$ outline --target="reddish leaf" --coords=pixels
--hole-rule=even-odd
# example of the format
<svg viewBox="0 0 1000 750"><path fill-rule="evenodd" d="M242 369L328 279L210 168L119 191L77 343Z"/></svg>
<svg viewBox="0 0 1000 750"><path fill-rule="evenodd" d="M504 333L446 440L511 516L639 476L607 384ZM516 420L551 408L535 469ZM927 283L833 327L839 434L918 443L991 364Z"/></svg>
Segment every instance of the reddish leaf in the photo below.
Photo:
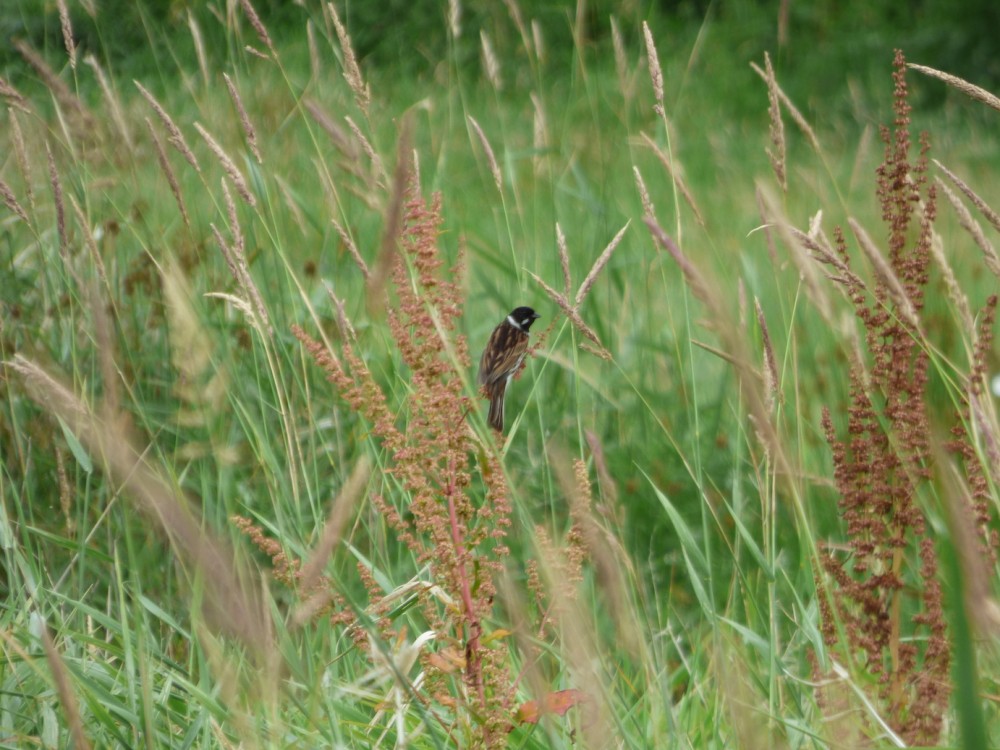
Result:
<svg viewBox="0 0 1000 750"><path fill-rule="evenodd" d="M582 690L568 689L550 693L545 696L540 707L539 702L535 700L527 701L519 707L515 715L516 722L523 724L536 724L543 713L552 713L562 716L571 708L580 703L586 702L590 698Z"/></svg>

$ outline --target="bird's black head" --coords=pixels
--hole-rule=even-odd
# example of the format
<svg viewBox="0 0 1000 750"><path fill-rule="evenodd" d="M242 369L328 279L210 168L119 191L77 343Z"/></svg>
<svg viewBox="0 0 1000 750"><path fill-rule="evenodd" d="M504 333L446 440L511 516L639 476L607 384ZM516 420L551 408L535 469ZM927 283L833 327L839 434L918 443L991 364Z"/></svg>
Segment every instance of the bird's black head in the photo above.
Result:
<svg viewBox="0 0 1000 750"><path fill-rule="evenodd" d="M509 314L508 319L513 322L516 326L525 332L529 331L530 327L535 320L540 317L532 308L524 306L515 309Z"/></svg>

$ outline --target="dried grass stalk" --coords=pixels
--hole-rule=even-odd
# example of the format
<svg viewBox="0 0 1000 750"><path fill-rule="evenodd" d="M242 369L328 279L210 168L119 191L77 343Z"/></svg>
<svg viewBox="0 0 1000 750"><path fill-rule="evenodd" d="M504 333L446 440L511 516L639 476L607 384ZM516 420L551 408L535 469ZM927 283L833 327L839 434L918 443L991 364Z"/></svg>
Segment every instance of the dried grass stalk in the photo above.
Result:
<svg viewBox="0 0 1000 750"><path fill-rule="evenodd" d="M331 504L329 515L320 536L319 541L301 569L301 584L303 589L307 591L315 586L322 571L341 538L344 527L361 498L371 474L371 462L367 455L363 454L354 467L350 476L337 497Z"/></svg>
<svg viewBox="0 0 1000 750"><path fill-rule="evenodd" d="M643 32L647 54L647 61L655 100L654 111L660 118L665 118L663 74L652 34L647 23L643 20Z"/></svg>
<svg viewBox="0 0 1000 750"><path fill-rule="evenodd" d="M276 61L278 58L278 52L266 28L249 0L239 0L241 6L251 26L271 53Z"/></svg>
<svg viewBox="0 0 1000 750"><path fill-rule="evenodd" d="M198 24L193 12L188 8L188 24L194 45L196 56L198 63L204 86L209 86L210 80L207 58L203 38Z"/></svg>
<svg viewBox="0 0 1000 750"><path fill-rule="evenodd" d="M448 0L448 27L451 34L454 39L458 39L461 35L461 6L459 0Z"/></svg>
<svg viewBox="0 0 1000 750"><path fill-rule="evenodd" d="M258 149L256 132L245 108L239 93L228 74L222 73L229 92L238 113L242 128L246 137L248 146L260 165L262 162L262 158Z"/></svg>
<svg viewBox="0 0 1000 750"><path fill-rule="evenodd" d="M335 147L351 161L357 160L358 150L344 129L338 124L324 111L319 103L311 99L305 99L303 104L307 112L326 133Z"/></svg>
<svg viewBox="0 0 1000 750"><path fill-rule="evenodd" d="M482 148L486 155L489 167L496 187L499 193L503 193L502 185L503 186L501 173L493 150L485 134L477 121L470 114L468 118L476 134Z"/></svg>
<svg viewBox="0 0 1000 750"><path fill-rule="evenodd" d="M134 85L138 88L141 94L151 106L168 132L168 142L175 147L195 170L200 173L201 169L193 153L189 147L182 133L164 109L150 92L143 87L138 81L133 80Z"/></svg>
<svg viewBox="0 0 1000 750"><path fill-rule="evenodd" d="M98 131L98 120L68 86L29 43L21 39L15 39L12 43L25 60L37 73L51 93L59 106L76 120L74 124L79 125L84 134L89 138L93 138Z"/></svg>
<svg viewBox="0 0 1000 750"><path fill-rule="evenodd" d="M213 137L199 122L195 122L194 126L218 160L241 196L250 206L256 207L257 203L243 175L232 160Z"/></svg>
<svg viewBox="0 0 1000 750"><path fill-rule="evenodd" d="M126 122L120 102L97 59L92 55L87 54L84 58L84 63L90 67L94 72L105 99L115 127L130 153L135 150L129 127Z"/></svg>
<svg viewBox="0 0 1000 750"><path fill-rule="evenodd" d="M770 136L772 147L766 150L777 180L783 191L787 193L786 156L786 151L784 131L781 115L777 85L769 55L765 51L765 65L769 104Z"/></svg>
<svg viewBox="0 0 1000 750"><path fill-rule="evenodd" d="M19 203L11 187L4 181L0 177L0 196L8 208L27 224L30 223L27 214L24 209Z"/></svg>
<svg viewBox="0 0 1000 750"><path fill-rule="evenodd" d="M97 270L99 277L106 288L110 288L106 269L89 222L81 207L75 197L70 192L69 199L75 215L84 237L84 242L89 252Z"/></svg>
<svg viewBox="0 0 1000 750"><path fill-rule="evenodd" d="M76 696L72 688L70 674L50 635L47 625L38 613L34 613L38 620L42 644L60 702L65 712L70 735L73 740L73 746L82 750L89 750L91 746L86 735Z"/></svg>
<svg viewBox="0 0 1000 750"><path fill-rule="evenodd" d="M943 81L970 97L1000 111L1000 98L984 89L956 76L919 64L907 63L907 67Z"/></svg>
<svg viewBox="0 0 1000 750"><path fill-rule="evenodd" d="M687 204L692 210L699 225L706 226L704 218L694 198L682 176L674 169L670 159L667 155L646 133L642 133L642 137L646 144L653 150L671 178Z"/></svg>
<svg viewBox="0 0 1000 750"><path fill-rule="evenodd" d="M797 125L806 136L813 148L817 153L821 153L821 149L819 141L815 133L805 118L777 83L774 79L773 86L781 103ZM768 74L755 63L751 62L750 66L767 84L768 78Z"/></svg>
<svg viewBox="0 0 1000 750"><path fill-rule="evenodd" d="M574 302L574 306L579 308L595 282L597 277L610 260L611 256L620 243L631 222L631 220L624 225L609 243L593 265L590 271L581 284L577 292Z"/></svg>
<svg viewBox="0 0 1000 750"><path fill-rule="evenodd" d="M648 218L655 219L655 208L652 202L647 188L638 167L633 164L633 171L637 189L643 206L643 217Z"/></svg>
<svg viewBox="0 0 1000 750"><path fill-rule="evenodd" d="M955 211L961 225L970 235L976 244L983 252L987 266L994 275L1000 277L1000 257L984 233L981 227L958 197L940 177L936 177L935 182L944 193Z"/></svg>
<svg viewBox="0 0 1000 750"><path fill-rule="evenodd" d="M546 154L549 148L550 138L549 140L547 119L542 100L535 92L531 92L531 99L534 111L533 124L533 165L535 174L540 175L544 173L547 160Z"/></svg>
<svg viewBox="0 0 1000 750"><path fill-rule="evenodd" d="M976 207L990 223L996 231L1000 232L1000 216L976 193L961 179L937 160L933 160L935 165L944 172L949 179Z"/></svg>
<svg viewBox="0 0 1000 750"><path fill-rule="evenodd" d="M150 119L147 117L145 120L155 147L157 152L158 160L160 166L166 178L179 209L183 220L186 226L190 227L190 221L177 179L170 165L168 157L162 144Z"/></svg>
<svg viewBox="0 0 1000 750"><path fill-rule="evenodd" d="M71 68L75 71L77 62L77 51L73 36L73 32L69 12L65 0L56 0L64 44L69 58Z"/></svg>
<svg viewBox="0 0 1000 750"><path fill-rule="evenodd" d="M493 49L492 44L485 30L480 30L481 47L484 70L486 71L487 77L495 91L501 91L503 87L501 74L500 63Z"/></svg>
<svg viewBox="0 0 1000 750"><path fill-rule="evenodd" d="M568 248L565 236L558 221L556 224L557 247L564 280L564 297L568 300L571 293L571 279Z"/></svg>
<svg viewBox="0 0 1000 750"><path fill-rule="evenodd" d="M367 264L361 255L356 245L350 235L340 223L336 219L332 219L331 221L345 247L348 251L361 271L366 282L371 280L371 272Z"/></svg>
<svg viewBox="0 0 1000 750"><path fill-rule="evenodd" d="M337 13L334 3L330 2L326 6L333 22L342 51L344 72L343 76L354 94L356 103L368 119L371 100L370 88L364 81L352 46L350 38Z"/></svg>
<svg viewBox="0 0 1000 750"><path fill-rule="evenodd" d="M0 96L3 96L9 106L20 110L26 113L30 113L27 99L11 84L5 79L0 76Z"/></svg>
<svg viewBox="0 0 1000 750"><path fill-rule="evenodd" d="M66 230L64 201L62 188L55 162L51 149L47 140L45 144L50 184L53 191L53 198L56 211L57 227L60 253L68 260L68 238Z"/></svg>
<svg viewBox="0 0 1000 750"><path fill-rule="evenodd" d="M44 408L67 423L91 455L102 459L109 474L137 503L139 508L160 527L181 559L202 574L207 612L213 626L231 633L253 649L256 655L267 655L273 648L268 626L269 615L261 600L259 591L247 575L237 567L234 554L224 541L204 529L200 517L196 517L184 495L153 467L129 437L116 427L118 420L103 421L68 389L42 367L19 354L8 365L21 376L32 398Z"/></svg>
<svg viewBox="0 0 1000 750"><path fill-rule="evenodd" d="M773 411L775 405L781 401L778 372L775 356L764 314L758 298L754 296L754 304L758 325L761 331L764 359L763 375L766 399L765 404L768 411Z"/></svg>
<svg viewBox="0 0 1000 750"><path fill-rule="evenodd" d="M313 81L318 81L322 74L322 67L318 44L316 37L315 28L311 18L306 23L306 28L307 44L309 53L311 77Z"/></svg>
<svg viewBox="0 0 1000 750"><path fill-rule="evenodd" d="M8 110L8 120L10 127L11 138L16 162L24 184L29 206L34 209L34 195L31 183L30 164L22 132L14 106Z"/></svg>
<svg viewBox="0 0 1000 750"><path fill-rule="evenodd" d="M360 143L365 153L370 159L375 176L375 182L378 187L383 190L387 187L388 181L388 174L381 158L374 148L370 141L364 135L359 127L350 116L345 116L345 120Z"/></svg>

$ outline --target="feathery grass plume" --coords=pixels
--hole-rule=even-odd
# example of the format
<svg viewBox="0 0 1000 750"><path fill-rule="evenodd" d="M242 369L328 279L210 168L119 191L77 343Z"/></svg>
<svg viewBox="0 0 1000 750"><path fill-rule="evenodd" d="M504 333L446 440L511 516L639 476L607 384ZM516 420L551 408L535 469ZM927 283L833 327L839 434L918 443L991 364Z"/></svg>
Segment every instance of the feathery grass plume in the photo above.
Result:
<svg viewBox="0 0 1000 750"><path fill-rule="evenodd" d="M532 158L535 175L544 174L546 165L548 161L546 154L549 148L550 140L548 133L548 125L543 103L541 99L536 92L531 92L530 96L533 106L533 153Z"/></svg>
<svg viewBox="0 0 1000 750"><path fill-rule="evenodd" d="M772 74L769 79L768 74L755 63L751 61L750 66L765 82L769 88L769 93L772 88L782 105L809 141L813 148L818 154L822 154L819 139L805 118L779 85Z"/></svg>
<svg viewBox="0 0 1000 750"><path fill-rule="evenodd" d="M249 0L239 0L239 3L245 14L251 26L257 34L260 39L271 53L275 61L279 57L278 52L267 30L252 4Z"/></svg>
<svg viewBox="0 0 1000 750"><path fill-rule="evenodd" d="M582 304L597 278L600 273L608 263L613 253L620 243L624 235L631 223L630 219L619 231L602 252L595 261L590 270L578 289L574 301L574 307L578 308Z"/></svg>
<svg viewBox="0 0 1000 750"><path fill-rule="evenodd" d="M369 268L353 240L349 234L341 224L335 219L330 219L333 225L345 247L361 271L366 282L370 282L372 274Z"/></svg>
<svg viewBox="0 0 1000 750"><path fill-rule="evenodd" d="M412 175L413 164L411 150L411 119L405 115L401 123L392 188L386 209L381 246L374 270L368 281L368 309L370 314L375 315L381 314L384 308L384 297L386 285L399 256L400 244L405 223L405 202L408 184L417 184Z"/></svg>
<svg viewBox="0 0 1000 750"><path fill-rule="evenodd" d="M1000 257L990 241L988 240L979 224L951 189L939 178L935 178L935 182L944 193L946 197L951 204L959 220L960 225L968 232L976 244L983 252L986 265L995 276L1000 277Z"/></svg>
<svg viewBox="0 0 1000 750"><path fill-rule="evenodd" d="M472 126L476 134L480 144L487 158L488 165L496 187L499 193L503 195L503 186L501 173L495 156L492 148L484 132L475 118L469 115L468 119Z"/></svg>
<svg viewBox="0 0 1000 750"><path fill-rule="evenodd" d="M637 607L629 600L627 592L635 588L628 579L636 577L627 552L611 529L603 527L594 518L594 499L586 462L578 458L572 461L572 471L568 461L559 457L557 452L553 464L560 487L568 502L569 515L573 523L567 538L571 546L578 545L588 561L593 565L599 592L608 601L608 611L614 613L614 621L618 636L618 644L634 657L640 658L644 655L642 628L636 617Z"/></svg>
<svg viewBox="0 0 1000 750"><path fill-rule="evenodd" d="M637 188L643 207L643 218L656 219L655 209L644 181L638 167L633 164L633 172Z"/></svg>
<svg viewBox="0 0 1000 750"><path fill-rule="evenodd" d="M365 454L356 463L350 476L337 497L331 504L329 515L321 533L318 542L301 570L301 584L307 590L313 588L317 582L322 571L341 538L344 527L362 496L363 492L371 473L371 461Z"/></svg>
<svg viewBox="0 0 1000 750"><path fill-rule="evenodd" d="M26 223L30 223L27 214L24 209L17 200L15 193L9 185L0 178L0 195L8 209L15 214Z"/></svg>
<svg viewBox="0 0 1000 750"><path fill-rule="evenodd" d="M658 116L665 119L663 74L652 34L646 21L643 21L642 27L647 55L647 63L655 100L654 111Z"/></svg>
<svg viewBox="0 0 1000 750"><path fill-rule="evenodd" d="M76 526L76 522L72 514L73 508L73 491L70 485L66 471L64 451L60 448L56 448L55 453L57 468L57 475L59 491L60 509L65 520L65 526L67 534L71 536L75 534Z"/></svg>
<svg viewBox="0 0 1000 750"><path fill-rule="evenodd" d="M84 238L84 242L93 260L100 279L106 289L110 288L107 274L103 259L97 246L96 239L82 208L79 204L74 195L70 192L69 197L71 205Z"/></svg>
<svg viewBox="0 0 1000 750"><path fill-rule="evenodd" d="M954 486L948 496L949 508L953 513L952 524L963 524L958 531L964 533L966 524L971 526L971 534L960 533L955 536L969 537L960 542L964 548L976 536L980 563L995 564L1000 543L1000 532L990 528L991 524L990 506L992 499L990 480L996 476L996 468L1000 463L1000 430L991 401L987 379L988 358L991 354L998 297L992 294L981 313L978 327L971 330L973 338L969 373L964 402L957 423L952 429L952 440L940 446L950 452L957 462L949 467L953 472L962 472L964 481ZM961 504L955 495L962 495L966 501L960 513L956 506ZM976 445L982 446L981 454ZM974 438L970 438L970 429Z"/></svg>
<svg viewBox="0 0 1000 750"><path fill-rule="evenodd" d="M57 231L59 239L59 249L62 256L68 260L69 254L68 239L65 220L65 211L62 187L52 151L47 140L45 145L50 185L53 192L53 199L56 212Z"/></svg>
<svg viewBox="0 0 1000 750"><path fill-rule="evenodd" d="M233 242L231 246L226 243L214 224L210 224L213 234L223 253L226 261L245 298L251 302L255 315L252 320L265 335L272 336L273 332L267 311L257 286L250 272L246 256L245 241L239 222L235 204L226 183L222 180L221 185L226 206L228 223L233 237Z"/></svg>
<svg viewBox="0 0 1000 750"><path fill-rule="evenodd" d="M358 157L358 150L344 129L339 125L324 111L319 103L311 99L304 99L303 104L308 113L327 134L334 145L352 164Z"/></svg>
<svg viewBox="0 0 1000 750"><path fill-rule="evenodd" d="M542 27L537 18L533 18L531 24L532 40L537 63L544 63L546 59L546 48L542 33Z"/></svg>
<svg viewBox="0 0 1000 750"><path fill-rule="evenodd" d="M523 20L520 9L515 0L503 0L505 6L521 38L522 44L528 56L529 60L533 58L537 60L538 56L534 48L532 36L529 34L528 29Z"/></svg>
<svg viewBox="0 0 1000 750"><path fill-rule="evenodd" d="M69 116L74 127L79 129L81 135L88 140L93 140L98 131L98 120L93 114L73 92L70 88L48 64L41 55L27 41L20 39L14 39L12 43L24 59L35 71L52 94L57 103Z"/></svg>
<svg viewBox="0 0 1000 750"><path fill-rule="evenodd" d="M498 452L487 450L482 476L486 497L480 500L471 472L473 457L482 449L466 425L466 415L476 407L465 391L460 371L470 365L467 341L456 332L461 311L461 289L452 279L462 276L454 270L444 274L437 244L441 220L439 198L429 205L417 194L417 186L410 181L392 274L393 289L398 302L389 312L389 327L410 377L406 417L400 421L388 407L386 397L346 337L342 340L343 362L299 329L293 331L335 384L341 396L367 420L391 460L384 472L394 477L392 495L376 495L372 500L401 541L414 553L416 565L429 565L435 586L415 590L425 619L437 642L458 642L464 649L463 664L464 684L458 684L442 669L428 661L425 680L420 689L423 700L435 701L444 694L460 709L458 730L473 746L504 747L512 687L503 648L483 644L483 619L491 614L497 576L507 549L503 542L510 524L511 509ZM436 587L447 594L450 606L429 593ZM375 585L370 588L373 604L386 597ZM382 631L382 638L390 637L391 628ZM397 506L405 502L406 516Z"/></svg>
<svg viewBox="0 0 1000 750"><path fill-rule="evenodd" d="M922 138L920 160L910 163L909 107L903 55L897 51L894 63L894 129L881 128L886 157L877 171L878 194L889 237L889 252L871 290L857 286L856 277L844 277L857 316L864 325L872 365L867 383L861 361L851 368L851 401L847 436L838 440L829 408L824 408L823 427L833 454L834 476L840 495L839 507L847 529L846 555L839 554L833 544L821 552L821 563L830 581L821 600L823 612L821 627L827 644L833 648L842 633L851 654L863 654L861 668L878 677L876 690L886 722L909 744L936 744L941 734L950 691L948 647L934 544L916 496L930 478L931 444L926 390L929 359L919 324L928 277L935 206L934 186L925 187L927 140ZM920 612L911 618L904 614L903 598L909 589L918 592ZM845 267L848 263L846 244L838 230L837 250ZM919 570L908 576L907 556L919 558ZM920 201L924 205L916 233L910 229ZM855 224L860 245L871 244Z"/></svg>
<svg viewBox="0 0 1000 750"><path fill-rule="evenodd" d="M213 367L213 349L212 342L191 300L191 289L179 266L173 262L163 265L161 279L171 363L178 375L172 391L179 401L175 419L183 427L199 427L205 425L209 414L217 414L226 398L227 379L221 370ZM180 455L191 455L192 448L182 445Z"/></svg>
<svg viewBox="0 0 1000 750"><path fill-rule="evenodd" d="M189 8L187 12L187 17L188 25L194 46L196 57L204 86L208 87L210 83L207 56L205 50L205 46L199 25L192 10Z"/></svg>
<svg viewBox="0 0 1000 750"><path fill-rule="evenodd" d="M973 204L983 215L990 223L996 231L1000 232L1000 215L995 211L976 193L962 180L945 166L935 159L933 162L948 178Z"/></svg>
<svg viewBox="0 0 1000 750"><path fill-rule="evenodd" d="M260 165L263 163L257 144L256 132L247 112L237 89L227 73L222 73L230 95L237 110L242 127L247 140L248 146Z"/></svg>
<svg viewBox="0 0 1000 750"><path fill-rule="evenodd" d="M776 361L765 317L759 300L755 295L754 303L757 320L761 333L764 358L763 372L765 392L767 397L765 403L768 410L773 411L775 405L782 402L782 397L779 385L779 379Z"/></svg>
<svg viewBox="0 0 1000 750"><path fill-rule="evenodd" d="M93 70L98 81L117 131L130 153L134 150L134 146L129 127L125 119L120 102L97 59L93 55L89 54L84 57L84 63Z"/></svg>
<svg viewBox="0 0 1000 750"><path fill-rule="evenodd" d="M557 248L564 281L564 298L568 300L571 293L571 278L568 248L565 236L558 221L556 227Z"/></svg>
<svg viewBox="0 0 1000 750"><path fill-rule="evenodd" d="M614 55L616 73L618 81L618 89L627 102L630 98L631 90L629 68L623 38L616 19L614 15L610 16L610 24Z"/></svg>
<svg viewBox="0 0 1000 750"><path fill-rule="evenodd" d="M345 120L367 156L369 157L374 175L374 183L376 187L383 190L387 188L388 182L388 174L381 158L371 143L351 117L345 116Z"/></svg>
<svg viewBox="0 0 1000 750"><path fill-rule="evenodd" d="M47 625L40 614L33 613L37 619L44 652L52 674L52 679L55 686L57 695L65 713L70 735L74 747L83 750L88 750L91 746L86 735L76 696L71 685L70 674L50 635Z"/></svg>
<svg viewBox="0 0 1000 750"><path fill-rule="evenodd" d="M315 27L311 19L307 19L306 26L307 45L309 54L311 77L312 81L318 81L322 74L322 67L318 44L316 37Z"/></svg>
<svg viewBox="0 0 1000 750"><path fill-rule="evenodd" d="M448 0L448 27L453 39L458 39L461 35L461 18L462 12L460 0Z"/></svg>
<svg viewBox="0 0 1000 750"><path fill-rule="evenodd" d="M328 2L326 7L334 25L341 49L342 55L343 75L355 98L355 102L368 120L371 101L370 87L365 83L353 49L350 37L340 19L333 2Z"/></svg>
<svg viewBox="0 0 1000 750"><path fill-rule="evenodd" d="M18 109L26 113L31 113L28 105L28 101L15 87L2 77L0 77L0 96L3 96L8 106L14 109Z"/></svg>
<svg viewBox="0 0 1000 750"><path fill-rule="evenodd" d="M706 226L705 220L693 196L679 171L675 169L673 164L668 156L646 133L642 133L641 136L648 147L652 149L683 197L685 201L693 211L695 218L699 225Z"/></svg>
<svg viewBox="0 0 1000 750"><path fill-rule="evenodd" d="M630 221L620 230L598 257L578 289L574 300L570 301L570 282L568 253L564 236L560 226L556 224L557 242L564 279L565 293L559 293L545 282L536 274L529 271L529 275L535 280L546 294L559 306L573 326L595 345L592 353L609 362L612 357L593 330L586 324L579 313L579 309L600 273L604 269L628 228Z"/></svg>
<svg viewBox="0 0 1000 750"><path fill-rule="evenodd" d="M77 62L77 51L73 36L73 32L68 9L65 0L56 0L61 29L65 47L69 58L71 68L75 71Z"/></svg>
<svg viewBox="0 0 1000 750"><path fill-rule="evenodd" d="M257 202L243 175L229 156L207 130L199 122L195 122L194 127L202 137L220 163L244 201L252 207L256 207Z"/></svg>
<svg viewBox="0 0 1000 750"><path fill-rule="evenodd" d="M167 180L169 186L177 204L185 225L190 228L191 224L189 218L177 178L170 165L166 152L151 120L147 117L145 120L156 150L159 165Z"/></svg>
<svg viewBox="0 0 1000 750"><path fill-rule="evenodd" d="M930 248L933 261L940 270L949 300L953 303L956 314L964 332L970 336L974 336L975 327L968 299L963 291L947 256L940 236L936 232L932 238Z"/></svg>
<svg viewBox="0 0 1000 750"><path fill-rule="evenodd" d="M500 62L494 51L489 37L484 29L480 30L481 51L484 70L494 90L498 92L502 90L503 86L500 67Z"/></svg>
<svg viewBox="0 0 1000 750"><path fill-rule="evenodd" d="M201 169L193 153L189 147L182 133L164 109L150 92L137 81L133 80L134 84L153 109L168 132L168 142L175 147L193 168L200 173Z"/></svg>
<svg viewBox="0 0 1000 750"><path fill-rule="evenodd" d="M771 163L772 169L783 192L787 192L786 157L785 139L777 86L774 72L769 55L765 51L765 65L769 104L769 129L772 148L766 150Z"/></svg>
<svg viewBox="0 0 1000 750"><path fill-rule="evenodd" d="M145 456L145 452L136 448L134 439L119 428L126 420L100 418L68 388L35 362L17 354L8 366L21 377L32 399L53 415L65 422L91 455L101 459L109 476L163 532L178 556L192 574L200 577L205 591L203 606L212 626L236 637L249 647L255 656L265 662L275 649L269 634L269 615L261 600L257 581L238 566L232 552L225 542L204 528L200 517L196 517L184 495Z"/></svg>
<svg viewBox="0 0 1000 750"><path fill-rule="evenodd" d="M907 67L943 81L949 85L970 97L1000 111L1000 98L988 91L961 78L935 69L927 66L912 63L908 63Z"/></svg>

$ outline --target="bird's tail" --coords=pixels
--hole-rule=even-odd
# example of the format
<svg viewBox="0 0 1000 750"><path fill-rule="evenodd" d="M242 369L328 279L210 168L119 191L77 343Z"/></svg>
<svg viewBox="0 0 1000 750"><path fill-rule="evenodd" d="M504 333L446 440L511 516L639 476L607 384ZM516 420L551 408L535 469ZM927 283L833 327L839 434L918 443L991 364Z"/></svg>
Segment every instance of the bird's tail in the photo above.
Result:
<svg viewBox="0 0 1000 750"><path fill-rule="evenodd" d="M490 404L488 417L488 421L491 427L497 432L502 434L504 427L504 408L506 383L501 382L490 391Z"/></svg>

